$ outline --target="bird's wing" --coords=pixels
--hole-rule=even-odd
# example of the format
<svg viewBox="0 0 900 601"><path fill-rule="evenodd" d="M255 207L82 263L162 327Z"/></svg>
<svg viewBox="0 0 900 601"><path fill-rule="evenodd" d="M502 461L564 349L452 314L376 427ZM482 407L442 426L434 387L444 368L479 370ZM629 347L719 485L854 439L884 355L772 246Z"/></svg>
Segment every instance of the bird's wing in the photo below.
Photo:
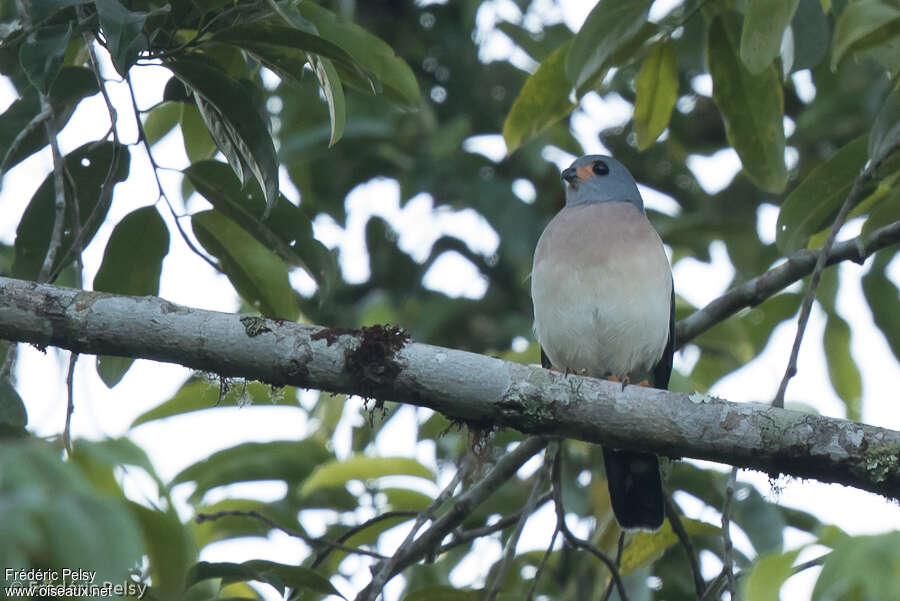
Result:
<svg viewBox="0 0 900 601"><path fill-rule="evenodd" d="M675 347L675 302L674 283L672 289L670 314L669 331L668 339L662 356L654 368L652 374L652 385L657 388L667 389L673 365L673 358Z"/></svg>

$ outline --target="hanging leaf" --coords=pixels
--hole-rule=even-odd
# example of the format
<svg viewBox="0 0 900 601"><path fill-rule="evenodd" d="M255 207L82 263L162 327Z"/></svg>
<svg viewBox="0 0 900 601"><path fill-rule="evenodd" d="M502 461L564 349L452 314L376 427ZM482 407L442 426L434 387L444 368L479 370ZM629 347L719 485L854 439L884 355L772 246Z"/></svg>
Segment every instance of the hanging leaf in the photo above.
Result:
<svg viewBox="0 0 900 601"><path fill-rule="evenodd" d="M301 494L307 495L321 488L336 487L343 487L347 481L354 479L363 480L371 480L382 476L397 475L417 476L425 479L434 480L433 472L414 459L402 457L370 457L357 455L342 461L333 461L319 466L305 481L301 489Z"/></svg>
<svg viewBox="0 0 900 601"><path fill-rule="evenodd" d="M790 24L799 4L799 0L753 0L744 18L741 36L740 51L740 56L747 69L754 74L759 74L765 70L779 54L786 29Z"/></svg>
<svg viewBox="0 0 900 601"><path fill-rule="evenodd" d="M158 294L163 260L169 249L169 235L167 227L155 207L149 206L134 211L122 219L113 230L104 252L103 260L93 283L94 290L125 295L142 296ZM97 359L97 370L107 387L111 388L119 382L135 359L100 355Z"/></svg>
<svg viewBox="0 0 900 601"><path fill-rule="evenodd" d="M652 0L600 0L587 17L580 30L573 40L565 64L565 75L570 85L581 92L583 87L601 77L608 58L633 37L646 22Z"/></svg>
<svg viewBox="0 0 900 601"><path fill-rule="evenodd" d="M891 152L900 149L900 90L895 89L886 98L873 124L868 145L868 158L874 162L880 161L887 157Z"/></svg>
<svg viewBox="0 0 900 601"><path fill-rule="evenodd" d="M218 211L211 210L194 214L191 219L194 234L206 250L219 259L221 267L241 296L264 315L281 318L293 321L299 316L296 293L290 286L287 269L283 261L255 239L241 227Z"/></svg>
<svg viewBox="0 0 900 601"><path fill-rule="evenodd" d="M644 150L650 147L669 124L670 117L678 96L678 76L676 62L675 44L670 41L655 43L649 50L640 72L635 80L636 94L634 109L634 122L638 148Z"/></svg>
<svg viewBox="0 0 900 601"><path fill-rule="evenodd" d="M420 92L416 78L409 66L388 44L355 23L339 19L334 13L312 2L302 2L297 5L297 9L301 15L315 25L319 35L345 50L364 70L373 74L384 88L384 94L388 99L405 108L414 110L419 108L421 101ZM352 81L352 77L347 77L341 63L335 66L340 70L345 81Z"/></svg>
<svg viewBox="0 0 900 601"><path fill-rule="evenodd" d="M111 142L87 143L65 157L66 170L78 184L77 189L72 190L69 178L65 178L66 207L63 234L53 268L57 269L74 261L74 255L70 253L77 231L80 235L80 248L86 247L105 217L111 200L114 184L125 179L129 170L130 156L126 147ZM54 174L51 172L35 193L28 205L16 231L15 256L12 271L14 277L25 279L35 279L38 275L50 244L55 216L55 205ZM81 223L75 228L75 214L72 204L77 199Z"/></svg>
<svg viewBox="0 0 900 601"><path fill-rule="evenodd" d="M286 587L307 590L327 595L335 595L345 599L325 577L308 568L287 565L264 560L251 560L240 564L199 562L192 567L187 577L188 586L207 579L220 578L225 582L254 581L270 584L283 596Z"/></svg>
<svg viewBox="0 0 900 601"><path fill-rule="evenodd" d="M776 68L772 65L756 75L749 72L738 56L737 23L733 15L718 15L710 26L708 46L708 68L713 80L713 98L724 118L727 140L739 155L745 172L756 185L768 192L776 193L783 190L787 182L787 171L784 159L785 141L783 125L784 109L783 92Z"/></svg>
<svg viewBox="0 0 900 601"><path fill-rule="evenodd" d="M844 55L851 51L876 44L897 35L900 24L900 8L893 3L881 0L859 0L848 4L840 14L835 25L833 41L831 68L836 69Z"/></svg>
<svg viewBox="0 0 900 601"><path fill-rule="evenodd" d="M41 112L40 103L34 89L25 89L23 93L0 117L0 146L4 154L0 168L0 174L47 145L46 130L42 122L34 122L35 117ZM58 128L62 129L68 122L77 105L85 98L98 92L96 79L89 69L78 67L63 67L55 79L49 94L51 104Z"/></svg>
<svg viewBox="0 0 900 601"><path fill-rule="evenodd" d="M851 333L849 324L836 313L830 313L826 322L823 340L829 375L832 386L845 405L847 419L858 421L861 419L862 386L861 375L851 353Z"/></svg>
<svg viewBox="0 0 900 601"><path fill-rule="evenodd" d="M835 544L834 549L825 560L811 597L811 601L829 601L839 599L852 599L856 601L879 601L894 598L900 589L900 530L877 535L845 537Z"/></svg>
<svg viewBox="0 0 900 601"><path fill-rule="evenodd" d="M321 303L327 298L338 276L336 262L333 254L313 236L312 222L304 212L281 195L268 216L263 216L265 206L258 188L254 185L244 190L225 165L216 161L203 161L190 166L183 171L197 191L213 204L218 211L227 216L269 249L290 265L302 266L314 278L319 286L319 298Z"/></svg>
<svg viewBox="0 0 900 601"><path fill-rule="evenodd" d="M830 226L844 201L867 158L867 136L863 134L837 151L831 158L814 169L808 175L788 196L782 204L776 227L776 246L786 255L805 247L812 235Z"/></svg>
<svg viewBox="0 0 900 601"><path fill-rule="evenodd" d="M260 111L251 95L240 83L236 82L219 66L198 56L183 56L166 62L176 75L194 91L201 114L212 136L240 179L246 181L244 165L253 173L264 192L267 206L272 207L278 195L278 162L273 141L267 123L260 115Z"/></svg>
<svg viewBox="0 0 900 601"><path fill-rule="evenodd" d="M47 94L60 70L67 47L72 34L72 26L70 22L64 25L49 25L38 28L20 48L19 57L22 68L32 85L41 93Z"/></svg>
<svg viewBox="0 0 900 601"><path fill-rule="evenodd" d="M280 62L279 57L290 58L292 50L298 50L304 53L311 53L332 60L346 72L354 72L357 76L354 81L363 81L373 94L378 91L378 83L372 74L368 73L353 56L341 47L318 35L297 28L281 26L265 22L241 24L217 32L208 39L212 42L233 44L254 53L259 53L268 58L273 58L276 65ZM299 80L300 72L287 72L292 77Z"/></svg>
<svg viewBox="0 0 900 601"><path fill-rule="evenodd" d="M893 255L883 252L876 254L874 262L868 273L862 279L863 290L872 313L873 320L885 337L896 359L900 362L900 290L887 275L887 267Z"/></svg>
<svg viewBox="0 0 900 601"><path fill-rule="evenodd" d="M780 601L779 593L785 581L793 575L793 564L802 549L798 549L782 554L772 554L759 557L754 563L748 576L741 582L743 590L742 598L748 601Z"/></svg>
<svg viewBox="0 0 900 601"><path fill-rule="evenodd" d="M503 135L509 154L570 113L575 106L569 99L570 87L564 76L563 66L570 45L568 41L550 54L539 67L526 81L514 102L504 122Z"/></svg>
<svg viewBox="0 0 900 601"><path fill-rule="evenodd" d="M99 22L105 38L105 45L119 74L124 78L127 74L129 69L136 61L139 54L147 49L149 41L148 36L144 29L145 24L148 18L168 13L171 9L168 3L149 12L132 11L124 6L117 0L95 0Z"/></svg>

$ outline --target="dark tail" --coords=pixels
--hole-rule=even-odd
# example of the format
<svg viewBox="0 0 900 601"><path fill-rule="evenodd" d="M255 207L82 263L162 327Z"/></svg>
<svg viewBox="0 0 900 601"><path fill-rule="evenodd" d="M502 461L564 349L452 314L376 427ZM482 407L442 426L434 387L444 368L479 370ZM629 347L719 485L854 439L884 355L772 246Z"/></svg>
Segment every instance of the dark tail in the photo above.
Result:
<svg viewBox="0 0 900 601"><path fill-rule="evenodd" d="M603 447L603 454L613 512L618 523L624 529L658 529L663 524L665 504L657 456L651 454Z"/></svg>

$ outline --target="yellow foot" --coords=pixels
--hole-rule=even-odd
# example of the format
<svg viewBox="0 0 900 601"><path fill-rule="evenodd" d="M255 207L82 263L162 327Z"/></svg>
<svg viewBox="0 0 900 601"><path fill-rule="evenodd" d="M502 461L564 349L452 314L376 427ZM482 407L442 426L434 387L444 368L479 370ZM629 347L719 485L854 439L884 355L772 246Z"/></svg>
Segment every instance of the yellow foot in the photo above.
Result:
<svg viewBox="0 0 900 601"><path fill-rule="evenodd" d="M650 386L649 380L646 379L638 383L632 383L627 375L621 378L614 375L610 375L605 378L609 381L622 384L622 390L624 390L627 385L634 385L646 387Z"/></svg>

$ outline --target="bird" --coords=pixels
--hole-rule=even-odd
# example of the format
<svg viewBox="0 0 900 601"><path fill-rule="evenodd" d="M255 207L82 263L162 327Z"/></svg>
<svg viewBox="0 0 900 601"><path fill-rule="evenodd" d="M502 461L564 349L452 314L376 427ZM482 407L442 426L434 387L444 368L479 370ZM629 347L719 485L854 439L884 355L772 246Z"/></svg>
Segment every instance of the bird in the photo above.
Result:
<svg viewBox="0 0 900 601"><path fill-rule="evenodd" d="M675 336L673 276L662 240L646 216L642 198L634 178L625 166L610 156L590 155L579 158L561 172L567 202L543 230L535 249L531 279L535 334L540 347L543 368L621 382L667 389L672 367ZM602 451L613 513L619 525L626 530L658 530L664 521L665 499L656 454L604 446Z"/></svg>

